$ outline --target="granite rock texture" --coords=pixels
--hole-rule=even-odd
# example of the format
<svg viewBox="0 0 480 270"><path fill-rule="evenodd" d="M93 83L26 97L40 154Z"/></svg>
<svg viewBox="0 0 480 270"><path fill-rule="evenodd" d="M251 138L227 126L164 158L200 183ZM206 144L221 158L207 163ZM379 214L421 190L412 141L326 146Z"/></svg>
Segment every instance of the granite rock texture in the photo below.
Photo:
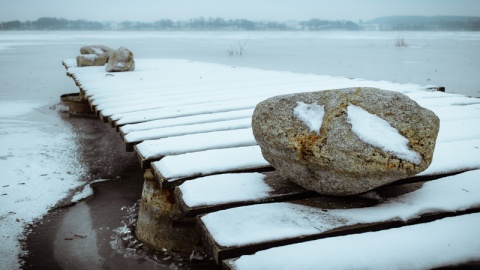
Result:
<svg viewBox="0 0 480 270"><path fill-rule="evenodd" d="M93 66L104 66L107 62L108 58L106 55L88 54L81 54L76 57L76 62L78 67Z"/></svg>
<svg viewBox="0 0 480 270"><path fill-rule="evenodd" d="M110 56L114 51L114 50L106 46L102 45L87 45L89 46L84 46L80 48L80 55L76 59L78 67L89 66L103 66L107 63Z"/></svg>
<svg viewBox="0 0 480 270"><path fill-rule="evenodd" d="M108 72L115 72L132 71L135 69L135 65L134 56L132 52L126 48L124 47L120 47L120 48L113 52L111 56L110 56L106 66L105 65L105 70Z"/></svg>
<svg viewBox="0 0 480 270"><path fill-rule="evenodd" d="M82 46L80 49L80 53L83 54L87 54L106 55L107 57L108 58L114 51L114 49L104 45L90 45L86 46Z"/></svg>
<svg viewBox="0 0 480 270"><path fill-rule="evenodd" d="M326 195L345 196L359 194L404 178L410 177L424 170L430 165L439 128L439 118L432 112L422 107L405 95L397 92L371 88L349 88L343 89L304 93L272 97L258 104L251 119L254 135L265 159L284 177L307 189ZM395 144L395 139L400 139L400 145Z"/></svg>

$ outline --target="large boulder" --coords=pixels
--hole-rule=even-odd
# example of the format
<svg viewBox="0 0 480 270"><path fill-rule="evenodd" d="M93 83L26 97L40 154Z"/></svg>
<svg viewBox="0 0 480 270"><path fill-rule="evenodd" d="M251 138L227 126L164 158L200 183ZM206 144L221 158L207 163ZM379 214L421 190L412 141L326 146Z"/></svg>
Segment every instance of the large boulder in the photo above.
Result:
<svg viewBox="0 0 480 270"><path fill-rule="evenodd" d="M77 59L77 67L90 66L102 66L107 63L110 56L114 51L114 50L106 46L102 45L90 45L88 46L84 46L80 48L81 55L77 56L76 61Z"/></svg>
<svg viewBox="0 0 480 270"><path fill-rule="evenodd" d="M120 48L112 53L105 68L107 72L133 71L135 69L135 65L133 53L131 51L124 47L120 47Z"/></svg>
<svg viewBox="0 0 480 270"><path fill-rule="evenodd" d="M426 169L431 162L439 127L439 119L434 113L422 107L402 93L371 88L349 88L344 89L286 95L269 98L256 106L252 121L254 135L261 148L264 158L279 171L282 176L305 188L322 194L342 196L359 194L394 181L412 176Z"/></svg>

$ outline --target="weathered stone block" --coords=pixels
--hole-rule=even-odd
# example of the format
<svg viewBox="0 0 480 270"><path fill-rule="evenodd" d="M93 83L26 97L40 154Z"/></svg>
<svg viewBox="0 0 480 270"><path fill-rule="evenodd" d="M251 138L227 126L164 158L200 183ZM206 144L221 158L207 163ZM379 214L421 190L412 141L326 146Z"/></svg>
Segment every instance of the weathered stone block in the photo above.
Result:
<svg viewBox="0 0 480 270"><path fill-rule="evenodd" d="M254 135L262 150L263 156L286 178L306 188L323 194L343 196L358 194L395 181L412 176L426 169L431 162L439 127L439 119L434 113L422 107L402 93L371 88L349 88L343 89L287 95L270 98L258 104L254 112L252 122Z"/></svg>
<svg viewBox="0 0 480 270"><path fill-rule="evenodd" d="M90 66L102 66L106 64L108 59L106 55L87 54L83 54L76 57L77 66L79 67Z"/></svg>
<svg viewBox="0 0 480 270"><path fill-rule="evenodd" d="M91 54L102 55L106 55L107 59L114 51L113 49L104 45L87 45L89 46L84 46L80 48L80 53L83 54Z"/></svg>
<svg viewBox="0 0 480 270"><path fill-rule="evenodd" d="M119 49L113 52L109 59L105 68L107 72L133 71L135 69L135 65L133 53L131 51L124 47L120 47Z"/></svg>
<svg viewBox="0 0 480 270"><path fill-rule="evenodd" d="M102 45L91 45L87 46L84 46L80 48L81 55L77 56L76 60L78 67L89 66L102 66L107 63L110 56L114 50L106 46Z"/></svg>

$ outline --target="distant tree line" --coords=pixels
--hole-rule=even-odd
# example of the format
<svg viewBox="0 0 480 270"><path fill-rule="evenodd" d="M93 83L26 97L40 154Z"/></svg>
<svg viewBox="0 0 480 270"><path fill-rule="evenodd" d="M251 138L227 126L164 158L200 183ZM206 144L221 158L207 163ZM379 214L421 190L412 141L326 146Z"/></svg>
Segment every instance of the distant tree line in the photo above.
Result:
<svg viewBox="0 0 480 270"><path fill-rule="evenodd" d="M105 24L98 22L89 21L85 20L70 20L59 18L46 18L40 18L35 21L30 21L22 22L18 20L0 23L0 30L102 30L105 28Z"/></svg>
<svg viewBox="0 0 480 270"><path fill-rule="evenodd" d="M351 21L340 20L334 21L317 19L313 19L306 21L284 22L266 21L254 21L243 19L236 19L210 18L206 19L202 17L183 21L176 21L168 19L164 19L153 22L123 21L124 22L101 22L82 20L69 20L61 18L50 18L46 17L33 21L25 21L27 22L16 21L0 22L0 31L3 30L141 30L164 31L277 31L311 31L340 30L355 31L362 30L407 31L412 30L429 31L436 30L459 31L480 31L480 17L436 16L432 17L420 16L394 16L392 17L384 17L364 22L355 23Z"/></svg>
<svg viewBox="0 0 480 270"><path fill-rule="evenodd" d="M151 23L126 21L115 24L108 25L108 28L118 30L116 29L125 30L191 30L195 31L216 30L248 30L252 31L261 30L293 30L290 27L283 23L266 21L257 22L244 19L226 20L222 18L210 18L206 19L202 17L199 18L191 19L187 21L175 21L168 19L164 19Z"/></svg>
<svg viewBox="0 0 480 270"><path fill-rule="evenodd" d="M311 31L328 30L358 30L361 28L356 23L349 21L330 21L314 19L306 21L286 23L271 21L254 21L243 19L236 19L210 18L206 19L202 17L183 21L176 21L168 19L164 19L153 22L138 22L134 21L112 22L99 22L83 20L70 20L59 18L41 18L35 21L28 21L24 22L18 21L10 21L0 23L0 30L157 30L166 31L170 30L175 31L183 30L194 31L238 30L259 31L282 31L305 30Z"/></svg>
<svg viewBox="0 0 480 270"><path fill-rule="evenodd" d="M425 16L392 16L390 17L382 17L366 22L370 26L376 26L376 30L384 30L388 31L392 30L396 31L400 30L407 31L433 31L437 30L448 31L480 31L480 17L445 16L433 16L429 17Z"/></svg>
<svg viewBox="0 0 480 270"><path fill-rule="evenodd" d="M359 25L351 21L332 21L316 19L312 19L308 21L303 21L299 23L301 25L301 29L304 30L316 31L323 30L359 30L361 29Z"/></svg>

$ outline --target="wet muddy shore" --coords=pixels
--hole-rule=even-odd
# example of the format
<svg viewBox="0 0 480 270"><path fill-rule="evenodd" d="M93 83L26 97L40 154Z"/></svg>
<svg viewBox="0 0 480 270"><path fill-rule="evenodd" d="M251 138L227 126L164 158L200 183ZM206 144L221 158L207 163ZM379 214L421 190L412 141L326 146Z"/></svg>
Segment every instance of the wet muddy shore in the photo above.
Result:
<svg viewBox="0 0 480 270"><path fill-rule="evenodd" d="M24 248L29 253L22 258L24 262L24 269L213 269L218 268L206 255L196 256L198 260L190 261L189 256L181 256L165 250L156 252L145 247L135 251L126 247L126 243L119 238L123 237L118 232L126 227L126 223L136 214L134 208L141 196L143 184L143 171L133 153L126 152L124 144L119 135L115 131L95 117L79 117L69 116L64 112L59 112L60 116L70 125L75 132L79 158L87 169L83 180L89 183L102 178L107 181L92 184L93 195L73 205L61 205L67 202L62 202L39 222L30 227L30 233L24 243ZM116 239L120 243L113 244ZM133 232L127 236L133 236Z"/></svg>

